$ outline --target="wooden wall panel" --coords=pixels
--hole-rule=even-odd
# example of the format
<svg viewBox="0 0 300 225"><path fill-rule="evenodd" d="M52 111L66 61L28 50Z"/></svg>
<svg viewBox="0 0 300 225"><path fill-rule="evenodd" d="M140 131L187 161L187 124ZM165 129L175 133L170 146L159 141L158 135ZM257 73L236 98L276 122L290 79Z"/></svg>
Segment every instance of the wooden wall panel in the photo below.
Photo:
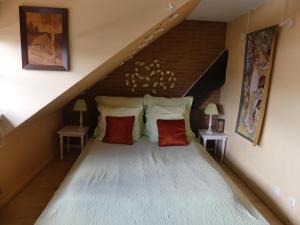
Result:
<svg viewBox="0 0 300 225"><path fill-rule="evenodd" d="M169 89L166 91L160 89L156 95L169 97L174 96L181 96L218 55L225 47L226 27L226 23L191 21L185 21L179 25L146 48L139 53L132 59L107 76L107 78L99 82L88 91L93 95L101 94L105 95L128 96L142 96L147 93L154 95L151 91L151 89L139 88L134 94L130 90L131 88L125 85L125 79L124 75L127 73L132 73L134 70L136 61L142 61L149 65L155 59L159 60L161 69L173 71L177 80L175 89Z"/></svg>
<svg viewBox="0 0 300 225"><path fill-rule="evenodd" d="M147 47L140 51L137 55L96 84L84 93L83 96L87 101L89 108L87 115L87 124L94 126L97 119L96 108L94 97L98 95L121 96L142 96L147 93L152 95L170 97L177 97L182 96L185 92L219 54L225 49L226 27L226 23L214 22L192 21L185 21L176 27ZM132 86L126 86L126 79L125 74L135 72L136 65L135 64L136 61L143 62L148 66L155 60L159 60L160 70L173 72L176 78L175 87L170 89L170 83L168 83L168 89L165 90L161 87L156 88L156 94L152 92L152 88L142 88L139 78L134 77L138 86L133 93L131 90ZM72 102L65 108L66 114L66 123L76 123L78 119L75 113L70 112L73 102ZM207 98L205 102L219 102L219 89L211 93L207 93ZM159 76L153 76L151 79L151 86L161 77ZM142 76L146 76L144 69L138 71ZM170 77L165 75L165 80Z"/></svg>

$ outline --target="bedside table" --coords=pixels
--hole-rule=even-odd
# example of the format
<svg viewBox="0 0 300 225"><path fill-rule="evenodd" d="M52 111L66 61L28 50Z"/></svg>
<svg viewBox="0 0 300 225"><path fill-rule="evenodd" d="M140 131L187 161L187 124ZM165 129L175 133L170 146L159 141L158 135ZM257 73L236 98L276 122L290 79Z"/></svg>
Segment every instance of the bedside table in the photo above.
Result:
<svg viewBox="0 0 300 225"><path fill-rule="evenodd" d="M64 152L64 137L67 137L67 141L68 153L70 150L70 137L79 137L81 140L81 152L83 148L86 141L88 137L88 133L89 127L84 127L80 128L79 126L66 126L57 132L59 136L60 140L60 154L61 160L63 160Z"/></svg>
<svg viewBox="0 0 300 225"><path fill-rule="evenodd" d="M206 148L207 141L210 140L214 140L215 142L215 147L214 152L216 156L218 144L218 141L222 141L221 154L221 161L223 161L225 156L225 151L226 143L228 136L224 133L214 132L211 134L207 133L206 130L198 130L198 135L199 141L202 137L204 146Z"/></svg>

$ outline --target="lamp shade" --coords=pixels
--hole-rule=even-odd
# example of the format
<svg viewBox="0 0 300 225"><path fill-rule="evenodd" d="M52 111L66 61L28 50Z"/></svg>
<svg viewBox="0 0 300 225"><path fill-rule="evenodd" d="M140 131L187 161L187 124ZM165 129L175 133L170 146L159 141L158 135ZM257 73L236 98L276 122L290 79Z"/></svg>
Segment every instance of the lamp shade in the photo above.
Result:
<svg viewBox="0 0 300 225"><path fill-rule="evenodd" d="M85 100L81 99L77 99L73 108L74 111L78 111L82 112L83 111L87 111L87 106Z"/></svg>
<svg viewBox="0 0 300 225"><path fill-rule="evenodd" d="M206 108L204 112L206 115L217 115L219 114L218 111L216 104L212 103L209 103Z"/></svg>

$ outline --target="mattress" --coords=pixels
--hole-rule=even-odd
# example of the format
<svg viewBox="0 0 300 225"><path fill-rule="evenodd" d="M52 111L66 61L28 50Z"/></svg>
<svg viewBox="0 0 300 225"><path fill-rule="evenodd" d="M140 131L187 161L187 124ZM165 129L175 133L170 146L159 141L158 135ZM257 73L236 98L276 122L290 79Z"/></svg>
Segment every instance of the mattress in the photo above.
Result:
<svg viewBox="0 0 300 225"><path fill-rule="evenodd" d="M181 147L167 147L161 148L144 137L132 146L108 144L95 140L89 143L35 224L40 225L224 225L249 225L268 224L266 221L210 157L203 147L194 139L189 146Z"/></svg>

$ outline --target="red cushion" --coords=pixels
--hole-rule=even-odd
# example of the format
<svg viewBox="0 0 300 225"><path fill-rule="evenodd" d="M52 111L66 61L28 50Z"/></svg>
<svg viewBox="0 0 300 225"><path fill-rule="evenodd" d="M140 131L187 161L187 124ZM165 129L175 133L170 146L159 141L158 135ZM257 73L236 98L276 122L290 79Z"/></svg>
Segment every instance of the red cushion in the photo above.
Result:
<svg viewBox="0 0 300 225"><path fill-rule="evenodd" d="M159 139L159 146L183 146L188 145L185 128L185 123L184 119L176 120L166 120L158 119L157 122L158 131Z"/></svg>
<svg viewBox="0 0 300 225"><path fill-rule="evenodd" d="M106 116L106 132L102 142L118 144L123 144L132 145L133 143L133 139L132 134L134 123L135 118L134 116L122 117L118 117Z"/></svg>

